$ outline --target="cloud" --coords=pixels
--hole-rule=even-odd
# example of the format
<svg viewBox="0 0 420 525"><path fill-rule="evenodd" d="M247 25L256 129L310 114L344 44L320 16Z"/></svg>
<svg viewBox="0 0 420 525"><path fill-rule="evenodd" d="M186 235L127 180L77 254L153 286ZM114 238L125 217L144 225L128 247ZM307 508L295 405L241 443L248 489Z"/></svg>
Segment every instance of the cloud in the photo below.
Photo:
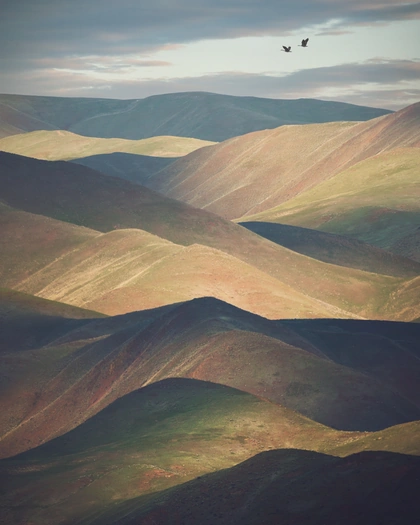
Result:
<svg viewBox="0 0 420 525"><path fill-rule="evenodd" d="M88 72L73 72L63 69L33 70L28 80L24 72L18 73L18 82L29 87L19 94L30 94L64 96L83 96L129 99L142 98L157 94L191 91L203 91L240 96L252 96L283 99L312 98L335 100L369 106L393 109L399 109L418 101L420 97L420 90L417 81L420 76L420 61L400 60L387 60L379 57L362 63L352 63L335 66L306 69L281 76L268 73L262 74L254 74L233 71L196 77L156 79L128 79L123 75L105 79ZM16 81L15 75L5 76L5 81L11 84ZM23 79L28 82L24 84Z"/></svg>
<svg viewBox="0 0 420 525"><path fill-rule="evenodd" d="M387 0L372 0L368 3L357 0L304 0L297 2L280 2L276 0L214 0L210 3L206 0L155 0L151 2L144 0L121 0L117 2L108 0L6 0L2 9L2 17L0 21L0 57L33 58L41 56L102 55L117 55L152 52L164 46L172 46L204 39L232 38L245 36L284 35L302 28L315 27L339 31L351 25L383 23L420 18L420 3L410 3Z"/></svg>

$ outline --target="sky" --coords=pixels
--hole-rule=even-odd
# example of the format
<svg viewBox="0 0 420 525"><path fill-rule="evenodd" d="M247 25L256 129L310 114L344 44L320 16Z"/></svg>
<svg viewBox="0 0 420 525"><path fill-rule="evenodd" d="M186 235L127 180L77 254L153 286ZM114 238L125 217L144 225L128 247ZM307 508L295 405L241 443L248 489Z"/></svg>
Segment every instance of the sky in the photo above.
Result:
<svg viewBox="0 0 420 525"><path fill-rule="evenodd" d="M315 98L397 110L420 100L420 2L380 0L223 0L0 0L0 93L9 94L136 99L158 94L189 91L204 91L223 94L283 99ZM298 46L303 38L309 38L308 48ZM282 52L282 45L292 46L292 53Z"/></svg>

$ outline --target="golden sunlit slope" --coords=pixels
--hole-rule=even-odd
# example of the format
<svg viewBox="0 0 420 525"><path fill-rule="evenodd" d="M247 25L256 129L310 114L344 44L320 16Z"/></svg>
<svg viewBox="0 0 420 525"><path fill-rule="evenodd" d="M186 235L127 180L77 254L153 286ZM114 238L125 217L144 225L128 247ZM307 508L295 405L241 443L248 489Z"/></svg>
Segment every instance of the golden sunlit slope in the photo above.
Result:
<svg viewBox="0 0 420 525"><path fill-rule="evenodd" d="M155 307L203 296L213 296L267 317L348 317L349 313L300 292L285 283L222 251L196 244L186 247L178 245L139 229L116 230L105 234L38 215L18 211L3 206L0 218L2 228L0 266L0 284L45 298L99 311L108 314L116 314Z"/></svg>
<svg viewBox="0 0 420 525"><path fill-rule="evenodd" d="M0 209L1 238L0 273L0 284L41 297L110 314L116 314L155 307L203 296L213 296L267 317L348 317L349 313L298 291L289 285L222 251L196 244L185 247L138 229L116 230L104 234L42 216L15 210L3 205Z"/></svg>
<svg viewBox="0 0 420 525"><path fill-rule="evenodd" d="M194 244L213 248L255 268L280 282L283 289L279 296L289 296L292 288L302 299L302 294L308 297L306 304L322 303L322 310L337 315L382 318L384 305L389 299L391 294L405 284L412 274L398 278L325 263L288 250L216 215L165 197L138 185L119 179L106 176L82 166L63 162L48 162L9 154L1 153L2 170L0 174L0 195L5 203L30 212L49 216L105 232L127 229L140 229L179 245L190 246ZM84 279L94 276L97 269L89 269L86 263L87 270ZM317 308L317 313L306 312L306 316L314 317L320 313ZM125 255L118 251L112 255L117 259ZM95 310L104 311L95 301ZM3 282L4 286L17 288L8 282ZM104 273L101 279L114 279ZM400 308L406 307L402 296ZM23 292L30 290L18 285ZM417 303L411 306L415 309L420 307ZM118 278L116 287L123 282ZM44 280L42 287L49 286ZM110 241L116 237L109 235ZM414 318L420 316L412 312ZM219 285L215 282L213 290Z"/></svg>
<svg viewBox="0 0 420 525"><path fill-rule="evenodd" d="M396 148L420 146L420 102L397 112L365 122L341 122L295 126L284 126L271 130L260 131L228 140L220 144L194 152L178 160L151 177L145 184L166 195L219 214L230 219L237 219L270 209L287 201L359 162L382 152Z"/></svg>
<svg viewBox="0 0 420 525"><path fill-rule="evenodd" d="M65 222L54 220L46 216L20 211L0 203L0 285L11 288L49 264L88 240L93 239L101 233L94 230Z"/></svg>
<svg viewBox="0 0 420 525"><path fill-rule="evenodd" d="M356 164L324 182L279 206L247 218L251 220L283 223L314 228L333 233L348 235L383 248L389 248L402 239L417 232L420 216L420 180L419 176L420 148L402 148L379 154Z"/></svg>
<svg viewBox="0 0 420 525"><path fill-rule="evenodd" d="M160 136L139 140L131 140L116 138L104 138L86 137L62 130L37 131L6 137L0 140L0 151L8 152L44 160L68 160L100 154L119 152L138 154L160 157L179 157L202 147L215 144L214 142L206 141L193 138L166 136Z"/></svg>
<svg viewBox="0 0 420 525"><path fill-rule="evenodd" d="M188 247L173 244L140 230L119 230L101 236L93 242L86 243L58 261L53 261L46 267L17 285L16 289L42 297L75 305L113 315L189 300L196 297L211 296L228 302L241 308L269 318L306 317L350 317L349 313L303 293L255 268L221 251L195 244Z"/></svg>

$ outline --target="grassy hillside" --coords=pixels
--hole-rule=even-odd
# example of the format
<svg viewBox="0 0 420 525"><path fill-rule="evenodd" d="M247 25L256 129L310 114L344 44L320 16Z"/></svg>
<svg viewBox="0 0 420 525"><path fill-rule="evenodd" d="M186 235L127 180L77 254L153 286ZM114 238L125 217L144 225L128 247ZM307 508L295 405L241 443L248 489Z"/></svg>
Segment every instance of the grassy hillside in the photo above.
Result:
<svg viewBox="0 0 420 525"><path fill-rule="evenodd" d="M281 205L265 212L246 218L250 220L277 222L301 226L308 226L328 232L351 236L386 249L407 236L415 233L420 216L420 183L418 177L418 168L420 161L420 148L403 148L380 154L361 162Z"/></svg>
<svg viewBox="0 0 420 525"><path fill-rule="evenodd" d="M32 131L36 129L59 129L72 131L78 134L96 137L111 138L141 139L154 136L167 135L198 138L204 140L219 141L256 130L273 128L286 124L297 124L349 120L366 120L390 113L389 110L360 106L350 104L309 99L287 100L229 96L203 92L188 92L152 96L144 99L126 100L83 98L45 97L10 95L0 95L0 124L6 132L6 126L13 125L24 131ZM20 118L19 125L16 126L16 113ZM39 120L39 127L34 127L35 120Z"/></svg>
<svg viewBox="0 0 420 525"><path fill-rule="evenodd" d="M263 450L293 446L299 448L323 449L329 441L344 442L356 438L350 433L341 433L315 423L284 408L231 388L205 382L183 379L171 379L148 386L123 397L95 416L69 433L25 454L0 462L0 470L3 479L8 478L7 494L3 504L3 519L12 518L16 525L29 519L34 523L41 523L59 512L62 519L75 522L89 514L102 511L116 501L154 492L222 468L230 467Z"/></svg>
<svg viewBox="0 0 420 525"><path fill-rule="evenodd" d="M420 143L420 102L397 112L365 122L340 122L299 126L286 126L240 136L203 150L199 150L176 161L151 177L146 185L166 195L218 214L226 218L248 220L257 213L264 212L284 203L328 180L361 161L396 148L418 147Z"/></svg>
<svg viewBox="0 0 420 525"><path fill-rule="evenodd" d="M135 183L142 184L150 177L150 175L159 171L167 166L179 157L156 157L138 154L122 153L118 153L95 155L74 159L73 162L80 164L93 169L110 176L123 178Z"/></svg>
<svg viewBox="0 0 420 525"><path fill-rule="evenodd" d="M323 485L333 478L336 493L351 479L368 484L370 493L375 486L385 487L402 470L405 475L417 472L418 458L392 454L366 454L341 460L324 454L348 456L347 450L359 452L371 443L374 450L387 450L391 441L384 436L394 433L396 427L377 433L340 432L318 424L282 407L238 390L207 382L183 379L169 379L153 384L124 396L72 431L28 452L0 462L1 479L8 479L0 512L4 523L24 524L30 519L33 524L66 521L89 523L100 515L100 523L114 523L128 512L133 518L137 513L156 516L156 505L168 507L168 516L194 516L192 523L227 516L253 486L258 485L257 499L269 499L270 493L296 495L295 482L321 497ZM406 433L399 441L393 441L393 448L400 452L415 438L416 422L404 425ZM204 509L215 487L224 490L224 494L213 501L210 516ZM420 454L418 446L412 449L414 454ZM267 516L267 508L260 515ZM162 494L158 492L173 487Z"/></svg>
<svg viewBox="0 0 420 525"><path fill-rule="evenodd" d="M51 319L51 333L42 335L38 324L29 325L24 348L16 348L17 337L9 329L10 351L4 341L5 351L1 360L1 388L0 441L1 457L7 457L37 446L76 427L117 399L145 385L171 377L192 378L222 384L245 391L298 412L316 421L339 429L369 431L381 429L420 418L419 363L419 324L380 323L323 320L272 321L268 320L214 299L203 298L170 307L109 318L74 321ZM13 321L13 315L4 321Z"/></svg>
<svg viewBox="0 0 420 525"><path fill-rule="evenodd" d="M276 450L262 453L234 467L214 473L149 497L145 496L126 501L116 505L114 509L104 510L98 517L87 522L96 525L158 523L162 525L179 524L194 525L198 523L205 525L274 525L280 523L292 523L296 525L321 525L333 523L369 525L375 523L384 525L409 524L419 511L417 484L420 468L419 458L383 452L364 452L342 459L308 451L288 450Z"/></svg>
<svg viewBox="0 0 420 525"><path fill-rule="evenodd" d="M280 296L289 295L285 288L292 289L298 294L304 294L331 312L333 316L347 317L357 315L364 317L384 318L384 306L394 293L407 284L407 278L397 278L324 263L293 252L275 244L237 225L218 216L157 194L140 186L121 179L112 178L78 165L61 162L49 162L3 153L0 157L3 169L0 177L0 195L4 202L29 212L48 216L105 232L122 229L141 229L176 244L187 246L198 244L221 251L251 266L286 285ZM409 320L418 317L418 301L409 296L407 302L402 295L395 307L406 310L411 317L403 317ZM320 310L306 310L303 315L311 317L319 315ZM3 282L3 286L16 287L8 282ZM102 311L96 302L94 309ZM88 272L83 279L90 279ZM25 288L18 288L25 292L30 290ZM33 241L27 239L29 247ZM93 276L96 270L92 267Z"/></svg>
<svg viewBox="0 0 420 525"><path fill-rule="evenodd" d="M398 246L395 247L395 254L353 238L302 227L270 222L251 221L239 223L244 227L278 244L313 258L329 263L368 271L372 271L386 275L401 276L418 276L420 267L417 261L408 258L413 255L411 251L407 253L407 258L400 255L405 252ZM408 239L402 242L410 244Z"/></svg>
<svg viewBox="0 0 420 525"><path fill-rule="evenodd" d="M117 314L147 309L203 296L213 296L270 318L315 316L319 317L348 316L345 312L300 292L283 282L225 252L197 244L185 247L138 229L118 229L105 234L42 216L16 210L3 206L0 221L2 233L0 264L0 284L52 300L100 311L109 314Z"/></svg>
<svg viewBox="0 0 420 525"><path fill-rule="evenodd" d="M44 160L67 160L101 154L120 152L139 154L158 157L179 157L205 146L215 144L212 142L191 138L168 136L161 136L140 140L114 139L116 138L103 139L78 135L67 131L56 130L54 131L37 131L6 137L0 140L0 151L8 152Z"/></svg>
<svg viewBox="0 0 420 525"><path fill-rule="evenodd" d="M88 228L77 226L66 222L58 221L42 215L21 211L0 203L0 224L1 228L0 245L0 286L12 288L40 270L55 260L59 260L65 254L89 240L97 237L100 233Z"/></svg>

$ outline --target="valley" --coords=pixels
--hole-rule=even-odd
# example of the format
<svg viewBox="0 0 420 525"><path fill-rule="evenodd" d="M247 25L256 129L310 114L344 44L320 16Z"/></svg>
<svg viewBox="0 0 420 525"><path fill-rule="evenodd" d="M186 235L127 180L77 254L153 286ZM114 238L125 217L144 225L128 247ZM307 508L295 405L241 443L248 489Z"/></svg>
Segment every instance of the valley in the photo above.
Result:
<svg viewBox="0 0 420 525"><path fill-rule="evenodd" d="M281 522L297 525L335 523L407 523L419 512L420 446L420 102L396 112L312 99L280 100L190 92L128 100L0 95L0 521L7 525L198 525L269 525Z"/></svg>

